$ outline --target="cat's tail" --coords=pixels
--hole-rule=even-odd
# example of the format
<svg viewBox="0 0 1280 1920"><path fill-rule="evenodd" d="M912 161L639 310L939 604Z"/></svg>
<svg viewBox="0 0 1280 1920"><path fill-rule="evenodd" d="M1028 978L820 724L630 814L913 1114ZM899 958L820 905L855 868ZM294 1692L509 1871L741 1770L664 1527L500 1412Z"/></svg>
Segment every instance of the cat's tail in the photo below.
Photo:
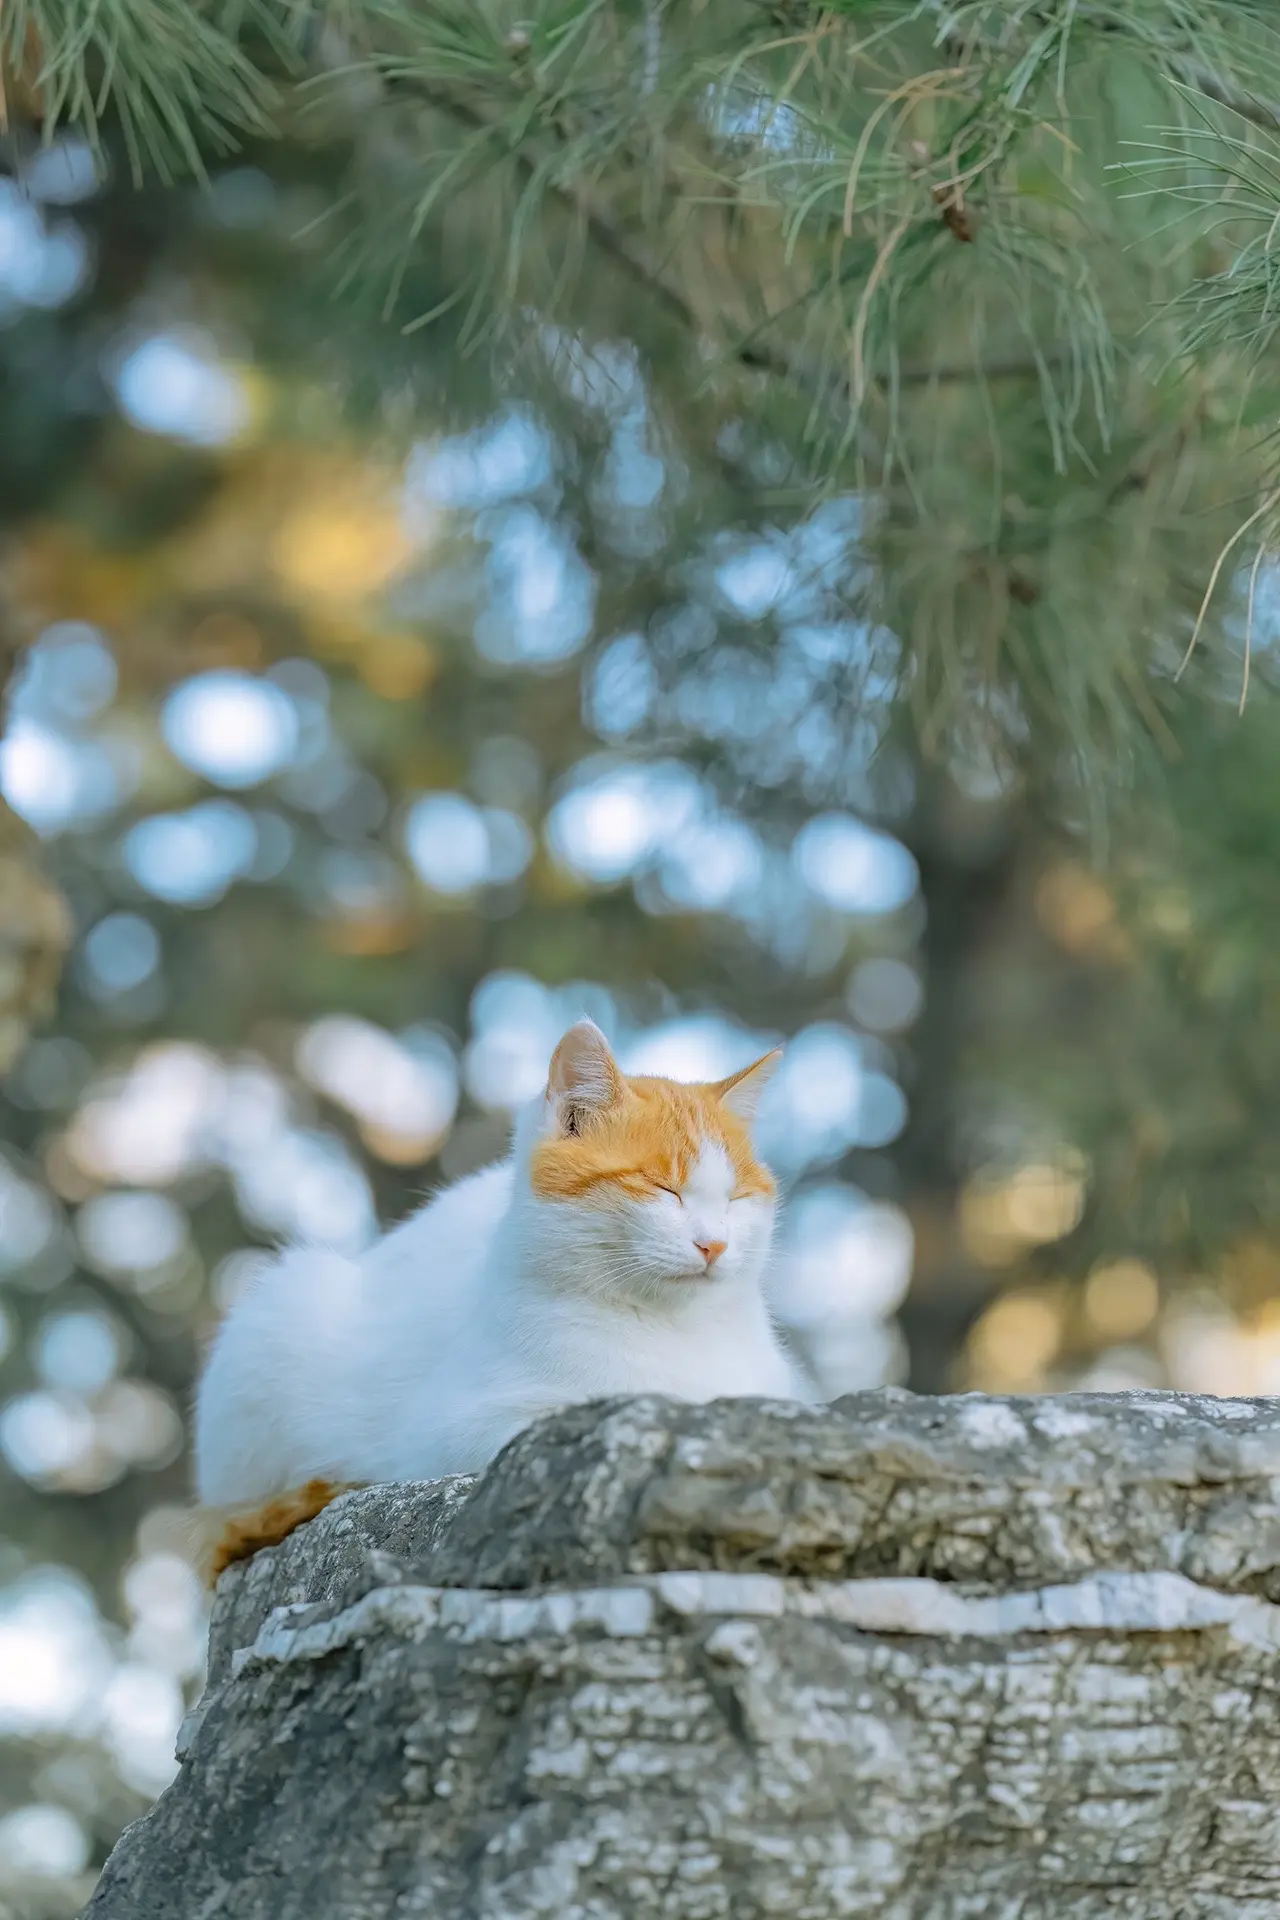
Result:
<svg viewBox="0 0 1280 1920"><path fill-rule="evenodd" d="M315 1516L348 1488L338 1483L315 1478L303 1486L281 1494L255 1508L232 1514L203 1510L202 1517L204 1535L202 1556L207 1583L212 1587L226 1568L288 1538L291 1533Z"/></svg>

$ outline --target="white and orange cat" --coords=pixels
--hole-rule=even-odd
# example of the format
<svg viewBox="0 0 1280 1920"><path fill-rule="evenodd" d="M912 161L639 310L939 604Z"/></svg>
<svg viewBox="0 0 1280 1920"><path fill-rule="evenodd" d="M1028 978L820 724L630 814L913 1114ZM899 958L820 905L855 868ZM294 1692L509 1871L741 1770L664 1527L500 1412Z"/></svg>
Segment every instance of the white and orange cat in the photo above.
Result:
<svg viewBox="0 0 1280 1920"><path fill-rule="evenodd" d="M812 1399L814 1394L782 1347L769 1315L762 1284L777 1209L774 1180L752 1151L748 1125L778 1052L716 1084L624 1077L599 1029L587 1020L571 1028L554 1051L546 1091L518 1121L511 1157L446 1189L357 1261L306 1248L288 1251L240 1297L220 1330L200 1386L195 1424L198 1497L209 1508L261 1510L230 1525L217 1554L218 1566L282 1535L325 1503L340 1485L475 1472L532 1419L561 1406L616 1395L656 1393L691 1402L735 1395Z"/></svg>

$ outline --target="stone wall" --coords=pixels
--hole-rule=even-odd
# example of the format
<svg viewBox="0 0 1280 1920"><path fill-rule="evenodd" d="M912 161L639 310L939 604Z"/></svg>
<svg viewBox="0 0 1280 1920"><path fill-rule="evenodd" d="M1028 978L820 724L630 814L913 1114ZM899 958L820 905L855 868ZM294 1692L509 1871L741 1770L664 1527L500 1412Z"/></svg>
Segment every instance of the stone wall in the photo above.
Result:
<svg viewBox="0 0 1280 1920"><path fill-rule="evenodd" d="M280 1548L224 1575L214 1613L209 1690L184 1727L180 1778L115 1850L87 1913L100 1920L738 1920L1280 1920L1280 1404L1156 1395L926 1399L886 1390L816 1409L737 1401L698 1409L649 1400L572 1410L522 1435L480 1481L376 1488L346 1496Z"/></svg>

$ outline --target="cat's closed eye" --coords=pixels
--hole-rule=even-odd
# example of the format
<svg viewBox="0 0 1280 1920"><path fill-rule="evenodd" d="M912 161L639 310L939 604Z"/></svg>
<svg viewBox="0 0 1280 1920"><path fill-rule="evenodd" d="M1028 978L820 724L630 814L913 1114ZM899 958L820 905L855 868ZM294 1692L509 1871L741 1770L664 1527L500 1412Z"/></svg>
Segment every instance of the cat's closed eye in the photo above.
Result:
<svg viewBox="0 0 1280 1920"><path fill-rule="evenodd" d="M651 1183L656 1191L668 1194L680 1201L681 1197L678 1191L660 1182L655 1181Z"/></svg>

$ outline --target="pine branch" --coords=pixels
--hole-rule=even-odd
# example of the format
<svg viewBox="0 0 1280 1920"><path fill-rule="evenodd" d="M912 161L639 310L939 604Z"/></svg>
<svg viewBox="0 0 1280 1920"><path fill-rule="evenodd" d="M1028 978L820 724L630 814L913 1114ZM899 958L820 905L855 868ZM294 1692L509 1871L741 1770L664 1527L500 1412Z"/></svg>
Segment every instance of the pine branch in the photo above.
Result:
<svg viewBox="0 0 1280 1920"><path fill-rule="evenodd" d="M42 20L46 95L94 136L106 111L158 116L160 155L176 164L268 112L271 64L245 23L284 44L306 16L305 67L326 80L331 132L375 175L377 203L348 243L349 282L380 280L379 228L394 242L397 264L384 312L410 273L420 284L419 320L459 313L457 350L553 321L584 342L635 329L615 296L633 289L678 338L648 369L665 417L732 413L781 471L847 487L851 470L877 530L876 579L924 724L941 738L972 688L1007 709L992 727L1048 722L1083 755L1105 728L1119 740L1146 692L1142 676L1181 622L1157 589L1197 553L1177 460L1163 442L1153 352L1125 364L1120 346L1159 302L1178 358L1190 331L1170 303L1199 270L1194 246L1239 205L1215 186L1186 243L1127 236L1104 174L1116 140L1147 132L1145 84L1154 79L1178 120L1184 61L1231 89L1248 89L1216 1L949 0L956 59L946 68L933 42L941 8L908 0L846 0L781 29L752 1L691 9L674 0L530 0L528 21L504 33L505 11L450 0L10 0L1 20L11 60L15 19ZM1116 130L1100 128L1093 83L1118 34L1137 50L1145 85L1119 90ZM113 50L121 24L158 29L123 78ZM708 341L725 369L753 377L749 396L707 387ZM243 97L244 70L207 76L213 47L248 64L262 93ZM1202 102L1207 149L1223 150L1222 114ZM1174 187L1213 170L1197 153ZM1201 9L1212 30L1195 37L1180 25ZM582 253L613 270L575 278Z"/></svg>
<svg viewBox="0 0 1280 1920"><path fill-rule="evenodd" d="M1162 41L1128 0L1100 0L1096 5L1048 2L1018 9L1018 25L1031 25L1045 38L1044 67L1059 64L1070 37L1090 32L1120 40L1145 51L1171 78L1221 105L1240 118L1271 131L1280 128L1280 107L1248 85L1247 54L1243 48L1231 58L1228 29L1213 33L1213 51L1226 59L1214 66L1184 35L1174 41ZM992 0L971 0L968 8L947 7L947 28L940 42L949 57L965 63L979 50L996 62L1008 62L1008 20L1005 6L995 7L995 32L985 32ZM1268 63L1271 80L1280 87L1280 45L1273 12L1248 6L1247 2L1235 19L1228 13L1231 28L1257 28L1274 43ZM926 0L922 11L938 13L937 0ZM1211 30L1218 26L1212 7L1206 15ZM961 24L967 15L973 24L967 33ZM1183 10L1171 8L1171 19Z"/></svg>
<svg viewBox="0 0 1280 1920"><path fill-rule="evenodd" d="M460 126L483 135L517 165L526 180L534 180L581 221L596 248L654 300L658 307L697 342L707 339L705 323L677 280L657 255L616 218L606 197L582 179L563 180L547 142L511 142L499 110L485 108L470 94L415 76L383 76L388 92L405 95L446 115ZM843 371L822 368L792 347L763 339L759 330L725 347L723 357L750 374L764 374L786 384L815 406L855 405L854 383ZM1043 379L1046 372L1068 366L1074 357L1069 346L1054 346L1034 356L1022 355L957 363L897 367L894 382L902 387L992 380ZM938 216L942 225L947 224L945 207Z"/></svg>
<svg viewBox="0 0 1280 1920"><path fill-rule="evenodd" d="M270 133L276 88L260 64L245 51L246 36L255 32L278 55L286 49L286 34L274 0L83 0L6 0L0 15L0 80L12 83L6 91L21 96L48 139L62 126L72 126L97 147L109 114L115 113L136 183L150 170L166 181L182 173L203 174L205 150L233 151L243 135Z"/></svg>
<svg viewBox="0 0 1280 1920"><path fill-rule="evenodd" d="M1280 108L1241 90L1201 67L1189 64L1182 68L1182 77L1189 88L1227 109L1240 118L1270 132L1280 131Z"/></svg>
<svg viewBox="0 0 1280 1920"><path fill-rule="evenodd" d="M487 135L521 170L526 179L538 179L550 194L582 221L598 250L648 293L669 316L698 340L706 337L703 322L672 274L616 220L605 198L580 179L564 182L547 166L548 154L535 148L531 142L510 143L498 114L484 111L473 99L422 79L401 79L387 83L446 114L459 124ZM729 347L726 356L748 372L768 374L790 383L814 402L830 397L833 384L798 354L756 339ZM834 389L848 398L848 381L837 379Z"/></svg>
<svg viewBox="0 0 1280 1920"><path fill-rule="evenodd" d="M678 38L664 41L653 75L654 19L686 27L680 13L648 6L640 38L610 10L586 7L544 16L504 41L448 4L430 16L375 1L376 31L355 64L464 129L473 151L516 167L524 184L503 268L491 259L474 277L513 309L525 237L535 231L539 198L568 210L600 257L608 258L700 344L715 338L724 363L783 383L807 404L806 439L826 439L842 453L859 441L868 400L929 383L1038 378L1057 465L1075 448L1081 406L1105 409L1115 353L1085 250L1063 242L1075 190L1064 182L1059 205L1021 194L1019 144L1040 143L1036 165L1057 162L1039 109L1004 100L1019 46L1004 47L979 86L957 91L941 68L886 92L837 10L824 17L821 73L803 96L795 83L818 44L808 45L788 77L769 65L770 46L744 8L738 44L721 46L694 66ZM947 246L982 240L982 275L1003 354L938 368L898 363L904 287L914 302L925 298ZM748 309L762 288L746 272L721 300L735 221L752 223L753 245L771 219L779 237L766 272L800 289L758 319ZM678 217L713 218L709 293L700 300L699 246L672 247L650 218L654 203L669 203ZM422 192L414 231L445 190L477 169L449 155ZM871 9L886 36L920 18L925 9L905 2ZM640 56L662 105L638 111L627 77ZM616 189L648 196L649 213L622 212ZM905 136L918 109L934 129L932 145ZM779 114L791 123L780 146L769 134ZM666 171L674 150L685 177ZM1030 351L1009 351L1019 334Z"/></svg>
<svg viewBox="0 0 1280 1920"><path fill-rule="evenodd" d="M1055 370L1064 368L1070 364L1072 356L1070 347L1063 346L1046 350L1036 358L1024 355L984 360L978 358L963 362L944 362L936 364L901 365L895 370L894 379L899 386L917 386L935 383L949 385L971 382L996 382L1040 379L1046 367Z"/></svg>

